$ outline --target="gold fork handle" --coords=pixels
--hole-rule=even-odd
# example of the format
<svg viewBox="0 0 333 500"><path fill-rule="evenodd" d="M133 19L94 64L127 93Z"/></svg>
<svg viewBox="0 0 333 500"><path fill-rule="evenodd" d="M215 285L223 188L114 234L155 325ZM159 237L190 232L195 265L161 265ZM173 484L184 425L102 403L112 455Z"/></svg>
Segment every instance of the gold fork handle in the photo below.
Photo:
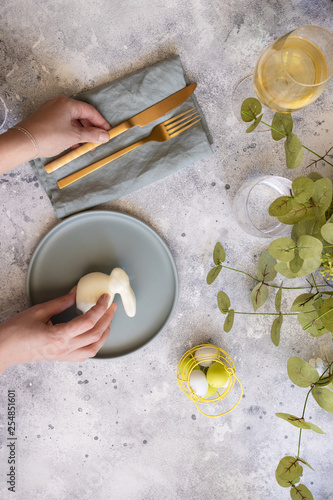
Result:
<svg viewBox="0 0 333 500"><path fill-rule="evenodd" d="M85 144L75 149L56 159L45 165L45 169L47 173L51 173L75 159L79 157L104 143L85 143ZM132 127L129 121L126 121L111 129L108 131L110 140L114 137L119 135L127 130Z"/></svg>
<svg viewBox="0 0 333 500"><path fill-rule="evenodd" d="M57 181L58 187L61 189L84 177L109 163L114 160L122 156L148 141L151 139L147 137L107 157L92 164Z"/></svg>

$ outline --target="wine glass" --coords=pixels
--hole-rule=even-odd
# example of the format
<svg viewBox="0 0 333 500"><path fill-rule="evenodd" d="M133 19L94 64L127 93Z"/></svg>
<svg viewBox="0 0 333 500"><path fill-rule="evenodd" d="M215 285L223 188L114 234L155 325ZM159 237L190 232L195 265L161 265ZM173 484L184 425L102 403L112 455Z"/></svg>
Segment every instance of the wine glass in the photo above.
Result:
<svg viewBox="0 0 333 500"><path fill-rule="evenodd" d="M290 113L302 109L310 104L320 96L329 82L333 74L333 34L325 28L315 25L307 25L298 28L279 38L266 48L260 56L255 66L253 74L247 76L236 85L233 96L233 106L235 112L237 107L236 116L240 117L241 102L248 97L252 97L249 92L255 93L260 102L275 112Z"/></svg>

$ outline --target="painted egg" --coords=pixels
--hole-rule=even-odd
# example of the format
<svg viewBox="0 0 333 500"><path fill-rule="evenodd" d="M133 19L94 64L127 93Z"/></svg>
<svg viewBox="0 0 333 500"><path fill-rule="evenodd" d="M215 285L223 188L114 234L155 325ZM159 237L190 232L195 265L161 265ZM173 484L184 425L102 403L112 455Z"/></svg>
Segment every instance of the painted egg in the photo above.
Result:
<svg viewBox="0 0 333 500"><path fill-rule="evenodd" d="M204 367L208 367L215 361L219 358L219 353L217 349L213 347L203 347L196 350L194 355L199 364Z"/></svg>
<svg viewBox="0 0 333 500"><path fill-rule="evenodd" d="M214 362L208 369L207 374L207 380L209 384L213 387L217 388L222 387L227 383L229 378L229 374L224 365L218 362Z"/></svg>
<svg viewBox="0 0 333 500"><path fill-rule="evenodd" d="M203 398L207 393L208 389L208 383L205 374L200 370L193 370L190 375L189 382L190 386L192 389L196 394L198 396Z"/></svg>

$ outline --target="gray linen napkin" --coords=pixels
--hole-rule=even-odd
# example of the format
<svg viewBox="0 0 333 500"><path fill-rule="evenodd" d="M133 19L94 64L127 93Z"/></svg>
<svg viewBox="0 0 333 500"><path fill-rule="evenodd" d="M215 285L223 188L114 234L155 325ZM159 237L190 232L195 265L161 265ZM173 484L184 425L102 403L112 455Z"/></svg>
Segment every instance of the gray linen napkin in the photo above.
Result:
<svg viewBox="0 0 333 500"><path fill-rule="evenodd" d="M30 162L51 201L57 217L61 218L123 196L165 177L213 153L210 146L212 140L205 120L193 94L186 102L172 112L146 127L134 127L117 137L80 157L50 174L45 173L44 164L51 162L49 158L38 158ZM184 87L188 82L180 61L179 57L174 57L141 70L121 79L77 95L77 99L85 101L95 106L108 122L112 128ZM58 180L127 146L149 135L155 125L196 105L203 120L178 136L163 143L149 142L72 184L60 190L57 185Z"/></svg>

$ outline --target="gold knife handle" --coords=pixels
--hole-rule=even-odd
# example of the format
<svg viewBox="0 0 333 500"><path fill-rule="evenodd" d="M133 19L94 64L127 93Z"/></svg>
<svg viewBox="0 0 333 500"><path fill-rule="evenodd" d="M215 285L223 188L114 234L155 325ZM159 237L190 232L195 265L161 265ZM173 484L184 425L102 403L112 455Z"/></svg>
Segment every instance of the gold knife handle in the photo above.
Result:
<svg viewBox="0 0 333 500"><path fill-rule="evenodd" d="M104 143L86 143L81 146L75 149L56 159L45 165L45 169L47 173L51 173L75 159L79 157ZM133 126L130 121L126 121L109 130L108 131L110 139L124 132Z"/></svg>
<svg viewBox="0 0 333 500"><path fill-rule="evenodd" d="M148 141L148 140L152 140L148 137L141 140L103 159L92 164L57 181L58 187L61 189L67 186L84 177L114 160L120 157L129 152Z"/></svg>

